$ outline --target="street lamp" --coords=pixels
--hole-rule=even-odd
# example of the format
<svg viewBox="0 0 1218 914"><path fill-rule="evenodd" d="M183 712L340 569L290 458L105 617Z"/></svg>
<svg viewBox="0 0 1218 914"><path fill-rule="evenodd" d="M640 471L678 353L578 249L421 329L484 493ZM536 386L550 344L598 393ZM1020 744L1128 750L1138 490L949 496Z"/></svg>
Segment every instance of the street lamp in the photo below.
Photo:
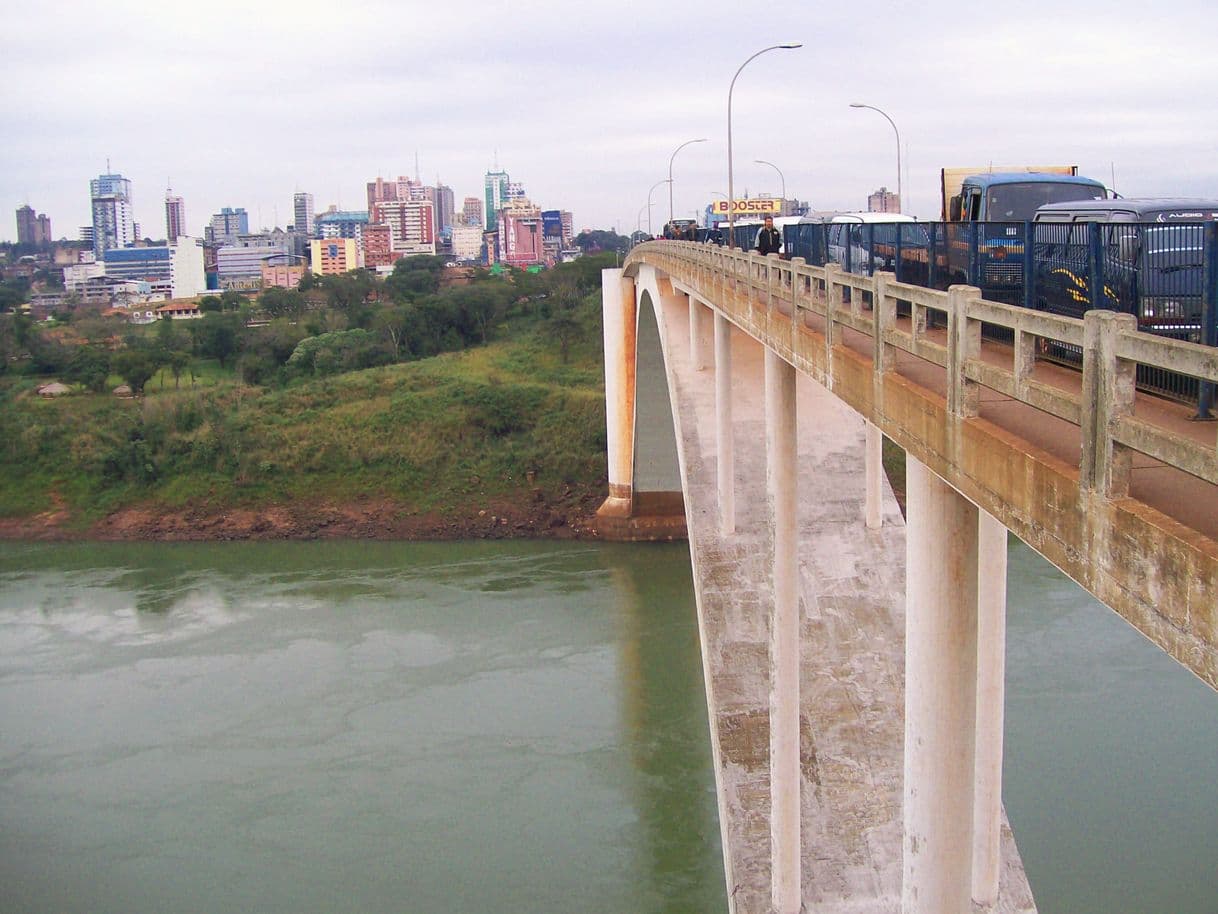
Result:
<svg viewBox="0 0 1218 914"><path fill-rule="evenodd" d="M781 193L782 203L780 215L785 214L785 202L786 198L785 187L785 179L782 172L777 166L770 162L765 160L753 160L758 164L767 165L775 170L779 176L781 184Z"/></svg>
<svg viewBox="0 0 1218 914"><path fill-rule="evenodd" d="M670 204L670 217L669 222L673 222L673 181L672 170L673 162L677 153L686 146L693 144L709 141L706 137L687 141L676 148L670 157L668 177Z"/></svg>
<svg viewBox="0 0 1218 914"><path fill-rule="evenodd" d="M648 220L648 234L652 236L651 206L652 208L652 194L654 190L663 184L672 182L670 178L668 179L662 179L659 181L649 190L647 206Z"/></svg>
<svg viewBox="0 0 1218 914"><path fill-rule="evenodd" d="M850 103L850 107L858 109L867 109L875 111L883 116L889 122L893 129L896 137L897 149L897 193L898 199L902 208L904 203L901 186L901 160L900 137L899 132L895 123L891 117L884 111L876 107L860 103Z"/></svg>
<svg viewBox="0 0 1218 914"><path fill-rule="evenodd" d="M757 57L771 50L784 49L794 49L802 47L802 43L786 43L761 49L743 62L735 73L729 86L727 116L728 187L728 195L729 247L734 247L734 196L732 142L732 96L736 80L745 66Z"/></svg>

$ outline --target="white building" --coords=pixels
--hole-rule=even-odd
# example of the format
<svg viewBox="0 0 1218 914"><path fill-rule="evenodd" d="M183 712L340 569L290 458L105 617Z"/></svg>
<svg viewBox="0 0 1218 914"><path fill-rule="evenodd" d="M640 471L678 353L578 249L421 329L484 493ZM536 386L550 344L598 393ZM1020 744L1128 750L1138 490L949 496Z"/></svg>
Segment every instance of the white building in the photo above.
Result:
<svg viewBox="0 0 1218 914"><path fill-rule="evenodd" d="M188 298L206 292L203 252L199 239L181 236L176 245L106 250L104 261L99 265L104 267L104 276L114 280L139 281L149 283L152 294L160 294L167 298Z"/></svg>
<svg viewBox="0 0 1218 914"><path fill-rule="evenodd" d="M453 258L462 261L479 261L481 257L483 230L481 224L454 224L452 228L451 241Z"/></svg>

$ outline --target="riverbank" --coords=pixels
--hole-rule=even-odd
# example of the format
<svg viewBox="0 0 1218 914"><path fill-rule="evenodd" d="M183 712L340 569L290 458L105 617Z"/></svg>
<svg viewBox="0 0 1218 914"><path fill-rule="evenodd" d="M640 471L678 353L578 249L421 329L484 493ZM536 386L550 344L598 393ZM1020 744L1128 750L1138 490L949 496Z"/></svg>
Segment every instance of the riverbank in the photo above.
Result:
<svg viewBox="0 0 1218 914"><path fill-rule="evenodd" d="M419 510L387 498L369 498L347 502L299 500L257 507L192 507L171 509L155 506L128 506L117 510L95 522L80 526L63 506L26 518L0 518L0 539L45 542L102 541L198 542L202 541L356 539L433 541L520 538L543 539L596 539L594 515L604 498L604 485L570 485L555 497L548 497L539 489L473 500L463 509Z"/></svg>

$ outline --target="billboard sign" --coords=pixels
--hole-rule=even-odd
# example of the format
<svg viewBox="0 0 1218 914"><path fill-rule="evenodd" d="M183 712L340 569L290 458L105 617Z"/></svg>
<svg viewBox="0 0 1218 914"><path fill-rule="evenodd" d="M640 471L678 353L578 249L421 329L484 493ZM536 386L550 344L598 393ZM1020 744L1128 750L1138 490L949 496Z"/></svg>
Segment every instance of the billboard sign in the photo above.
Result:
<svg viewBox="0 0 1218 914"><path fill-rule="evenodd" d="M780 215L782 207L782 200L774 198L758 198L754 199L738 199L732 202L732 212L734 216L753 215ZM711 205L711 213L717 215L728 215L728 201L723 199L713 201Z"/></svg>
<svg viewBox="0 0 1218 914"><path fill-rule="evenodd" d="M543 236L553 238L562 236L562 226L561 211L555 210L549 211L542 211Z"/></svg>

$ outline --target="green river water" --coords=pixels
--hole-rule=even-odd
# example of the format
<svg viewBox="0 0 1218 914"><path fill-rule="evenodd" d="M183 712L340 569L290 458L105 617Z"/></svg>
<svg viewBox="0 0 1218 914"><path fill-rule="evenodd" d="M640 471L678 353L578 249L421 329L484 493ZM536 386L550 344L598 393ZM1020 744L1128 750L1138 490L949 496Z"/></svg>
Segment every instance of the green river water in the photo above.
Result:
<svg viewBox="0 0 1218 914"><path fill-rule="evenodd" d="M0 911L9 912L617 912L716 912L726 910L704 696L686 547L531 543L407 544L319 543L0 545ZM1214 912L1218 905L1218 698L1023 547L1012 546L1005 797L1042 914L1057 912Z"/></svg>

